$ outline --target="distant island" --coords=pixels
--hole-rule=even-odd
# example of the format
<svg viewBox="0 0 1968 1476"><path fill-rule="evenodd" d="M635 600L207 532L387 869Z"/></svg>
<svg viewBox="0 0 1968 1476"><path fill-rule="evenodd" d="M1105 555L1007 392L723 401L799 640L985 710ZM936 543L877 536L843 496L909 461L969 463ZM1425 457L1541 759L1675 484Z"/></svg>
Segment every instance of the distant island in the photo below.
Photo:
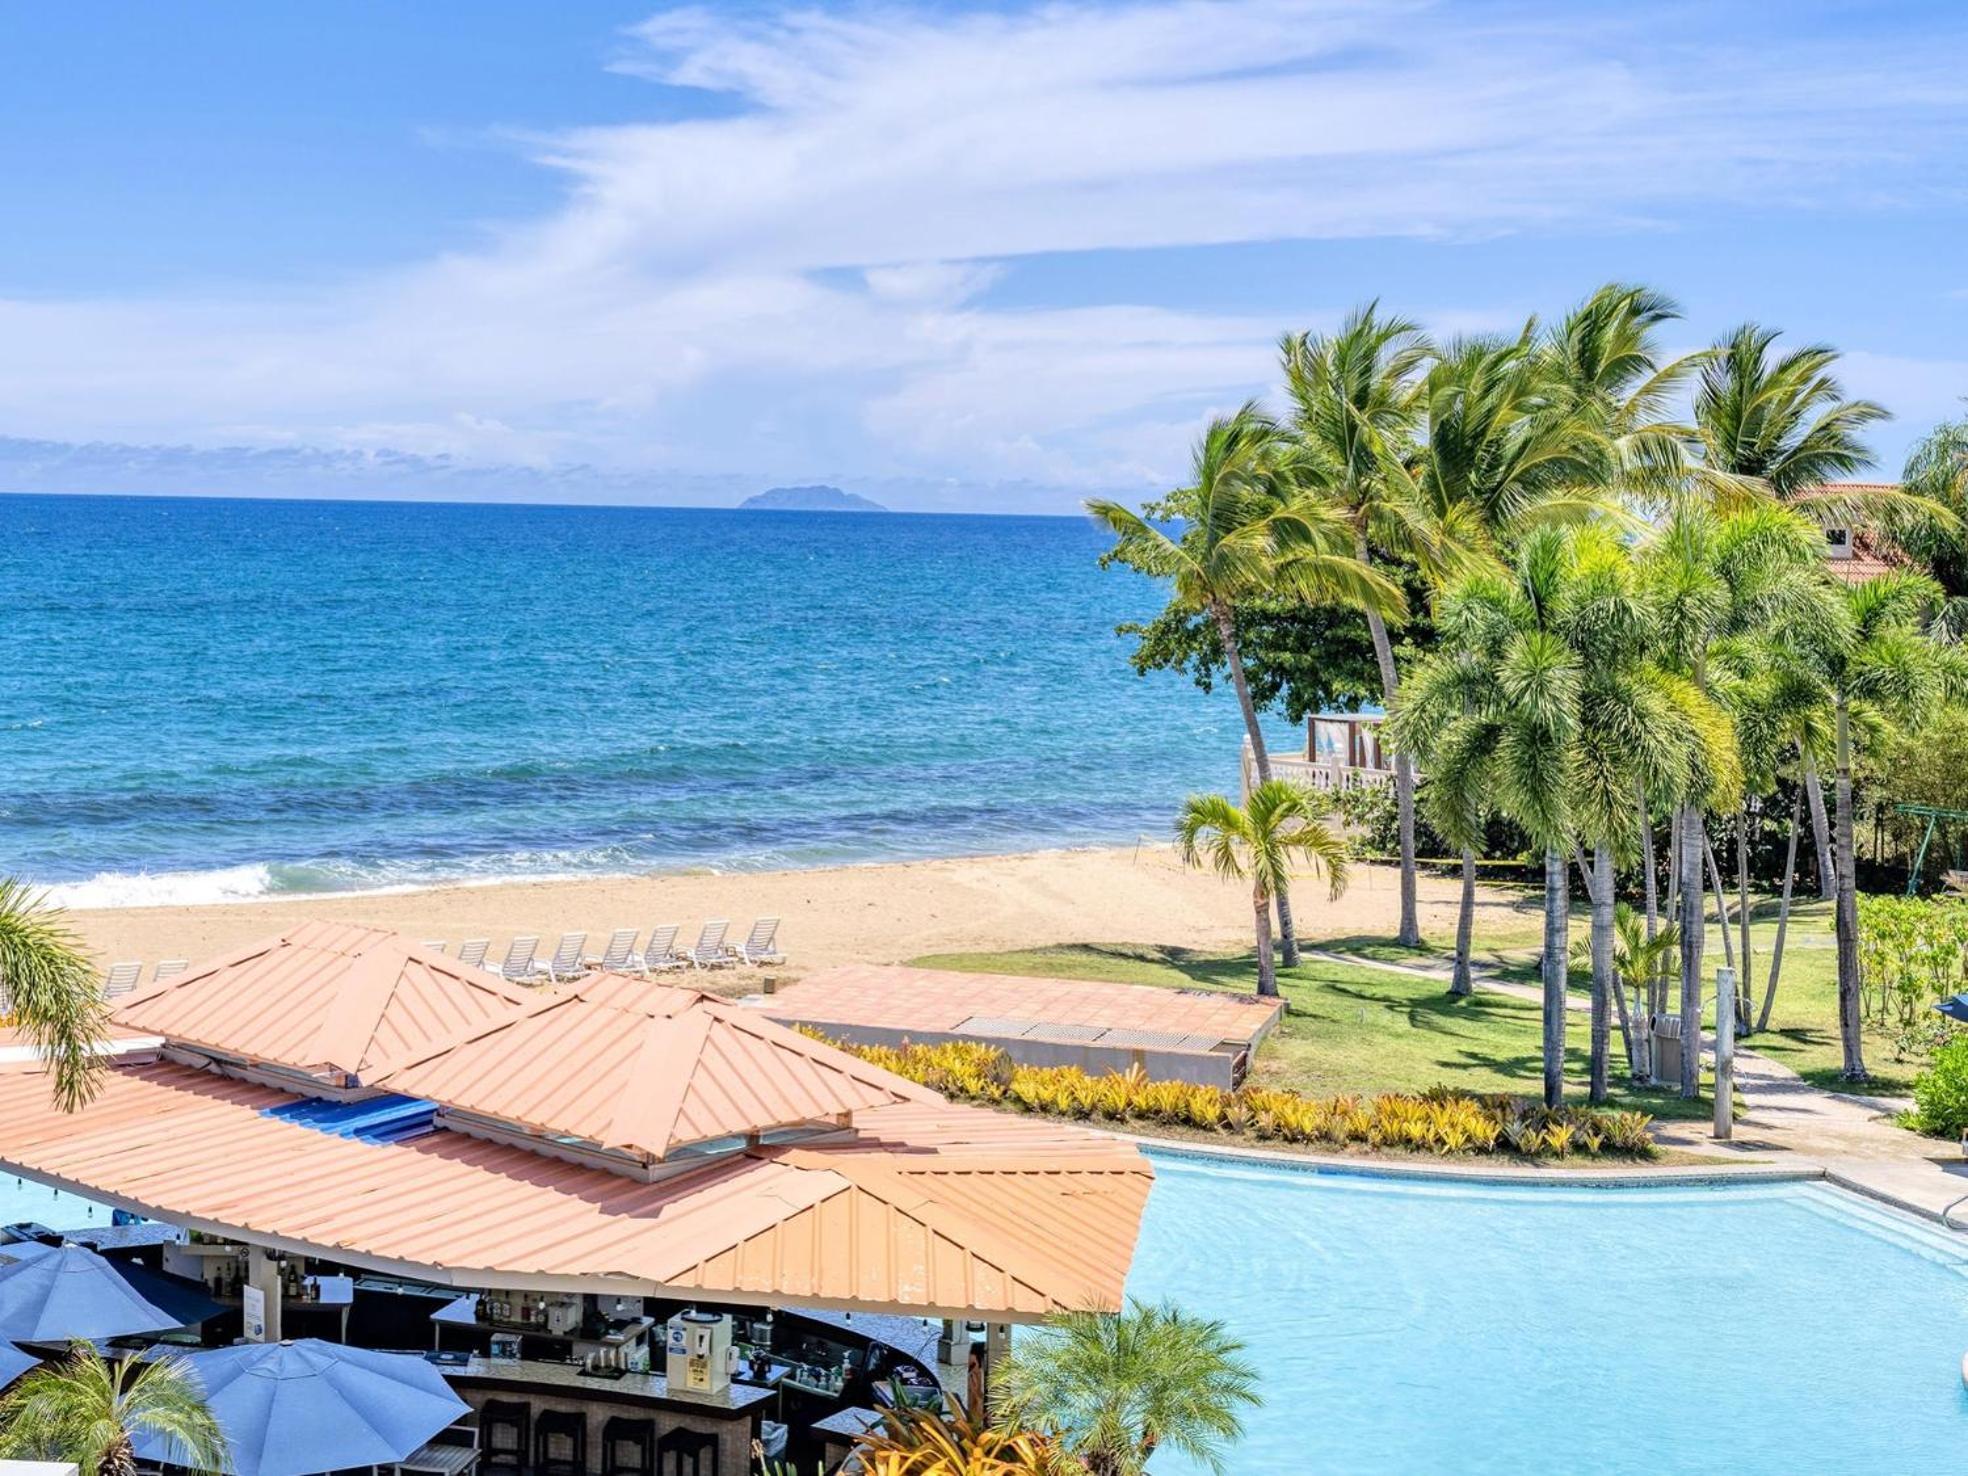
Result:
<svg viewBox="0 0 1968 1476"><path fill-rule="evenodd" d="M740 509L854 512L884 512L889 510L871 499L828 485L809 485L772 488L748 498L739 504Z"/></svg>

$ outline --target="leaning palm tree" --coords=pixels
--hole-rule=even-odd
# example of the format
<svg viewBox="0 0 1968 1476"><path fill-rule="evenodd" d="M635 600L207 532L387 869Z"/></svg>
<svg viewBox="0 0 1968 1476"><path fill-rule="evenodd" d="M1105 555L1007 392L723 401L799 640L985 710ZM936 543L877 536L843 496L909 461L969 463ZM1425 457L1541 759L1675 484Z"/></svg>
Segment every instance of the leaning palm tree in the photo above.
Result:
<svg viewBox="0 0 1968 1476"><path fill-rule="evenodd" d="M1191 795L1175 823L1179 851L1186 865L1209 865L1225 878L1251 883L1260 995L1276 996L1278 989L1270 926L1270 901L1290 886L1297 856L1307 858L1315 873L1323 867L1334 898L1344 890L1348 874L1349 847L1343 837L1327 825L1311 792L1278 779L1255 785L1243 807L1218 794Z"/></svg>
<svg viewBox="0 0 1968 1476"><path fill-rule="evenodd" d="M226 1441L187 1362L177 1357L109 1362L87 1344L76 1343L63 1361L31 1371L0 1405L0 1457L70 1462L89 1476L135 1476L134 1439L154 1435L172 1443L189 1469L218 1472L226 1460Z"/></svg>
<svg viewBox="0 0 1968 1476"><path fill-rule="evenodd" d="M1151 1456L1164 1446L1215 1472L1224 1471L1224 1449L1242 1436L1240 1410L1259 1405L1255 1371L1242 1357L1242 1346L1219 1322L1190 1316L1172 1304L1131 1303L1121 1314L1072 1313L1015 1345L999 1371L996 1388L1003 1416L1011 1426L1047 1430L1093 1476L1141 1476Z"/></svg>
<svg viewBox="0 0 1968 1476"><path fill-rule="evenodd" d="M74 1111L94 1096L106 1068L98 1047L107 1034L107 1010L94 969L60 911L17 879L0 878L0 1017L9 1018L50 1063L55 1098L63 1110Z"/></svg>
<svg viewBox="0 0 1968 1476"><path fill-rule="evenodd" d="M1405 598L1397 585L1356 557L1350 528L1321 502L1296 496L1290 480L1292 449L1281 440L1277 426L1252 405L1211 422L1195 449L1191 485L1171 495L1166 508L1187 526L1175 537L1134 511L1108 500L1089 500L1087 510L1117 535L1110 559L1172 583L1177 607L1206 614L1216 630L1232 679L1260 784L1273 780L1270 758L1243 665L1235 621L1239 605L1255 598L1279 596L1311 604L1338 604L1369 611L1372 619L1405 613ZM1274 891L1285 964L1296 965L1297 947L1287 891Z"/></svg>

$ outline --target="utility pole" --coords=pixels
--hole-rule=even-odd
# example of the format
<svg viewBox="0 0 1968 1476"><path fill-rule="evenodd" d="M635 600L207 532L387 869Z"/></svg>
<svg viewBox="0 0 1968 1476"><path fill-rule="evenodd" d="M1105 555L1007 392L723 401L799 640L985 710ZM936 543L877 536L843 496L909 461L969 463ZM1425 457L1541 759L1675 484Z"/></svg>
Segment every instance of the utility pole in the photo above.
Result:
<svg viewBox="0 0 1968 1476"><path fill-rule="evenodd" d="M1736 978L1734 970L1725 967L1717 969L1715 993L1716 1008L1713 1137L1725 1141L1732 1138L1733 1096L1733 1046L1736 1029Z"/></svg>

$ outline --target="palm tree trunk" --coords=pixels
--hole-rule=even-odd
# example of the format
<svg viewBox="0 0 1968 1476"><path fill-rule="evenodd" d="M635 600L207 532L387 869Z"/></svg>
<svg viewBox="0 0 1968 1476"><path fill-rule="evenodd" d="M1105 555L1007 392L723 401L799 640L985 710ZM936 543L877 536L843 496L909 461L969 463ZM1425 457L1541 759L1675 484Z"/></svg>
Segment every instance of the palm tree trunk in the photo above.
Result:
<svg viewBox="0 0 1968 1476"><path fill-rule="evenodd" d="M1254 920L1258 965L1258 995L1266 997L1277 997L1278 988L1270 922L1270 901L1261 886L1253 891Z"/></svg>
<svg viewBox="0 0 1968 1476"><path fill-rule="evenodd" d="M1543 1088L1545 1105L1554 1108L1562 1104L1568 971L1569 921L1569 862L1557 849L1548 849L1545 858L1544 938L1541 968L1543 1024L1542 1039Z"/></svg>
<svg viewBox="0 0 1968 1476"><path fill-rule="evenodd" d="M1638 816L1641 841L1646 930L1646 937L1650 942L1658 930L1658 895L1655 865L1655 838L1644 786L1638 788Z"/></svg>
<svg viewBox="0 0 1968 1476"><path fill-rule="evenodd" d="M1656 1011L1655 982L1651 979L1643 979L1634 1001L1635 1017L1628 1040L1634 1081L1645 1082L1653 1078L1652 1014ZM1651 943L1659 928L1659 901L1656 869L1655 838L1645 786L1636 784L1639 828L1641 839L1645 910L1645 936ZM1624 1000L1623 988L1619 997Z"/></svg>
<svg viewBox="0 0 1968 1476"><path fill-rule="evenodd" d="M1678 918L1681 876L1680 847L1683 810L1678 804L1671 812L1669 819L1667 857L1668 888L1663 916ZM1667 963L1663 958L1658 972L1653 1007L1656 1014L1668 1014Z"/></svg>
<svg viewBox="0 0 1968 1476"><path fill-rule="evenodd" d="M1756 1024L1758 1032L1768 1029L1779 980L1792 897L1802 813L1803 794L1801 784L1794 791L1780 904L1766 989Z"/></svg>
<svg viewBox="0 0 1968 1476"><path fill-rule="evenodd" d="M1803 764L1804 785L1810 809L1818 865L1820 900L1832 900L1836 894L1837 867L1833 860L1834 842L1830 831L1821 783L1813 760L1800 742L1799 749Z"/></svg>
<svg viewBox="0 0 1968 1476"><path fill-rule="evenodd" d="M1253 761L1260 783L1270 782L1272 775L1268 752L1249 687L1231 610L1219 602L1211 606L1210 612L1217 629L1252 749ZM1299 963L1299 952L1287 889L1281 889L1276 898L1283 961L1288 968Z"/></svg>
<svg viewBox="0 0 1968 1476"><path fill-rule="evenodd" d="M1614 877L1612 851L1606 844L1594 847L1592 869L1590 946L1592 969L1591 1029L1589 1100L1596 1105L1607 1099L1610 1000L1618 987L1614 975Z"/></svg>
<svg viewBox="0 0 1968 1476"><path fill-rule="evenodd" d="M1702 813L1698 805L1686 804L1681 807L1679 846L1680 941L1681 1097L1691 1099L1699 1096L1702 975L1705 925L1702 868L1704 850Z"/></svg>
<svg viewBox="0 0 1968 1476"><path fill-rule="evenodd" d="M1741 966L1738 976L1738 1016L1740 1033L1747 1033L1751 1030L1750 1007L1753 997L1753 966L1751 916L1749 885L1749 850L1750 844L1749 811L1746 802L1737 813L1738 909Z"/></svg>
<svg viewBox="0 0 1968 1476"><path fill-rule="evenodd" d="M1466 997L1473 993L1473 982L1470 959L1472 942L1476 876L1475 859L1471 847L1463 847L1461 853L1461 886L1455 947L1455 958L1450 991L1451 996Z"/></svg>
<svg viewBox="0 0 1968 1476"><path fill-rule="evenodd" d="M1415 779L1412 761L1404 752L1395 754L1395 780L1400 852L1400 914L1398 944L1407 947L1419 947L1422 941L1418 925L1415 841ZM1398 677L1386 624L1379 614L1369 609L1367 617L1381 679L1385 706L1391 711L1398 693ZM1367 550L1364 538L1358 541L1359 556L1365 562Z"/></svg>
<svg viewBox="0 0 1968 1476"><path fill-rule="evenodd" d="M1837 893L1835 911L1838 993L1844 1080L1863 1081L1868 1075L1863 1058L1859 986L1859 963L1853 835L1850 721L1848 704L1841 694L1835 706L1836 755L1835 820Z"/></svg>
<svg viewBox="0 0 1968 1476"><path fill-rule="evenodd" d="M1734 972L1736 964L1736 956L1728 898L1712 843L1703 831L1703 850L1710 886L1716 901L1719 927L1725 958L1725 966Z"/></svg>

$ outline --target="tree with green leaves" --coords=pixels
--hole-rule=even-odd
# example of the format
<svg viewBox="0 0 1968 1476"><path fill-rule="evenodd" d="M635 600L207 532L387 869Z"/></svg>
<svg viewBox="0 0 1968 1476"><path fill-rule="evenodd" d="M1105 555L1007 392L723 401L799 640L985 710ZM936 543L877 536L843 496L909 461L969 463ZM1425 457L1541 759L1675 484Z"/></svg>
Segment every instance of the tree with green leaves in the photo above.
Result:
<svg viewBox="0 0 1968 1476"><path fill-rule="evenodd" d="M1411 461L1421 393L1421 377L1432 351L1416 326L1403 318L1381 316L1374 303L1350 315L1335 334L1289 334L1281 344L1285 378L1292 406L1288 427L1301 452L1294 465L1303 486L1349 525L1358 559L1377 570L1406 563L1430 576L1456 548L1411 489L1411 480L1401 470ZM1400 910L1397 940L1408 947L1420 946L1415 849L1415 769L1408 754L1395 755L1400 851ZM1392 710L1400 683L1385 611L1367 609L1367 623L1380 676L1382 701Z"/></svg>
<svg viewBox="0 0 1968 1476"><path fill-rule="evenodd" d="M8 1017L50 1063L54 1094L63 1111L73 1111L85 1104L99 1088L105 1068L99 1047L107 1035L107 1010L97 973L61 912L17 878L0 878L0 1017Z"/></svg>
<svg viewBox="0 0 1968 1476"><path fill-rule="evenodd" d="M75 1343L62 1361L31 1370L0 1404L0 1458L72 1463L89 1476L136 1476L134 1440L141 1435L170 1440L188 1469L213 1472L225 1469L227 1450L224 1435L206 1404L196 1376L182 1358L168 1355L146 1360L109 1360L87 1344Z"/></svg>
<svg viewBox="0 0 1968 1476"><path fill-rule="evenodd" d="M1133 1301L1117 1316L1090 1311L1068 1314L1018 1342L998 1371L994 1389L1003 1419L1014 1427L1046 1431L1093 1476L1143 1476L1154 1453L1165 1448L1216 1473L1226 1470L1224 1452L1242 1436L1241 1412L1260 1404L1256 1372L1243 1356L1242 1345L1219 1322L1189 1315L1171 1303L1151 1304Z"/></svg>
<svg viewBox="0 0 1968 1476"><path fill-rule="evenodd" d="M1840 355L1822 343L1778 352L1779 331L1746 322L1716 344L1701 373L1693 408L1702 448L1696 477L1724 507L1761 491L1800 508L1820 522L1847 523L1856 516L1891 514L1875 492L1857 498L1827 487L1866 468L1874 459L1862 436L1890 414L1874 401L1848 399L1834 373ZM1803 751L1800 755L1818 858L1821 895L1828 900L1836 894L1834 849L1815 756Z"/></svg>
<svg viewBox="0 0 1968 1476"><path fill-rule="evenodd" d="M1723 642L1752 637L1803 642L1823 630L1828 619L1821 536L1812 524L1792 510L1753 491L1728 509L1693 494L1678 497L1641 547L1640 566L1660 661L1689 680L1704 702L1713 701L1715 652ZM1671 795L1677 831L1682 1052L1682 1096L1698 1096L1705 917L1706 813L1732 811L1742 800L1741 758L1732 740L1726 754L1710 749L1715 762L1694 764L1684 787Z"/></svg>
<svg viewBox="0 0 1968 1476"><path fill-rule="evenodd" d="M1192 795L1185 803L1175 826L1179 851L1186 865L1211 867L1222 877L1251 884L1260 995L1275 996L1278 991L1270 928L1270 902L1288 887L1301 859L1316 873L1323 868L1333 897L1343 892L1348 876L1349 848L1344 838L1325 821L1318 798L1304 788L1274 778L1257 784L1242 807L1223 795Z"/></svg>
<svg viewBox="0 0 1968 1476"><path fill-rule="evenodd" d="M1947 598L1939 617L1942 632L1956 640L1968 637L1968 417L1943 423L1919 441L1909 455L1902 474L1902 491L1946 511L1946 518L1895 511L1885 520L1888 540L1933 575Z"/></svg>
<svg viewBox="0 0 1968 1476"><path fill-rule="evenodd" d="M1843 1078L1865 1081L1860 995L1858 924L1853 839L1853 766L1856 730L1874 714L1917 727L1946 699L1968 691L1968 664L1960 647L1933 639L1925 625L1944 597L1940 585L1927 575L1896 570L1853 585L1836 586L1836 620L1818 632L1810 647L1832 715L1836 765L1834 822L1838 875L1835 921Z"/></svg>
<svg viewBox="0 0 1968 1476"><path fill-rule="evenodd" d="M1174 536L1136 511L1107 500L1090 500L1087 510L1117 535L1110 559L1172 584L1175 606L1208 617L1227 661L1260 785L1273 779L1269 755L1241 657L1236 625L1238 606L1254 599L1284 599L1307 605L1332 604L1365 609L1376 619L1405 612L1405 598L1397 585L1356 557L1350 527L1322 502L1299 494L1294 476L1299 452L1253 404L1211 422L1195 449L1192 484L1170 495L1163 507L1183 524ZM1271 894L1278 909L1286 964L1295 965L1298 957L1288 892L1280 888Z"/></svg>

